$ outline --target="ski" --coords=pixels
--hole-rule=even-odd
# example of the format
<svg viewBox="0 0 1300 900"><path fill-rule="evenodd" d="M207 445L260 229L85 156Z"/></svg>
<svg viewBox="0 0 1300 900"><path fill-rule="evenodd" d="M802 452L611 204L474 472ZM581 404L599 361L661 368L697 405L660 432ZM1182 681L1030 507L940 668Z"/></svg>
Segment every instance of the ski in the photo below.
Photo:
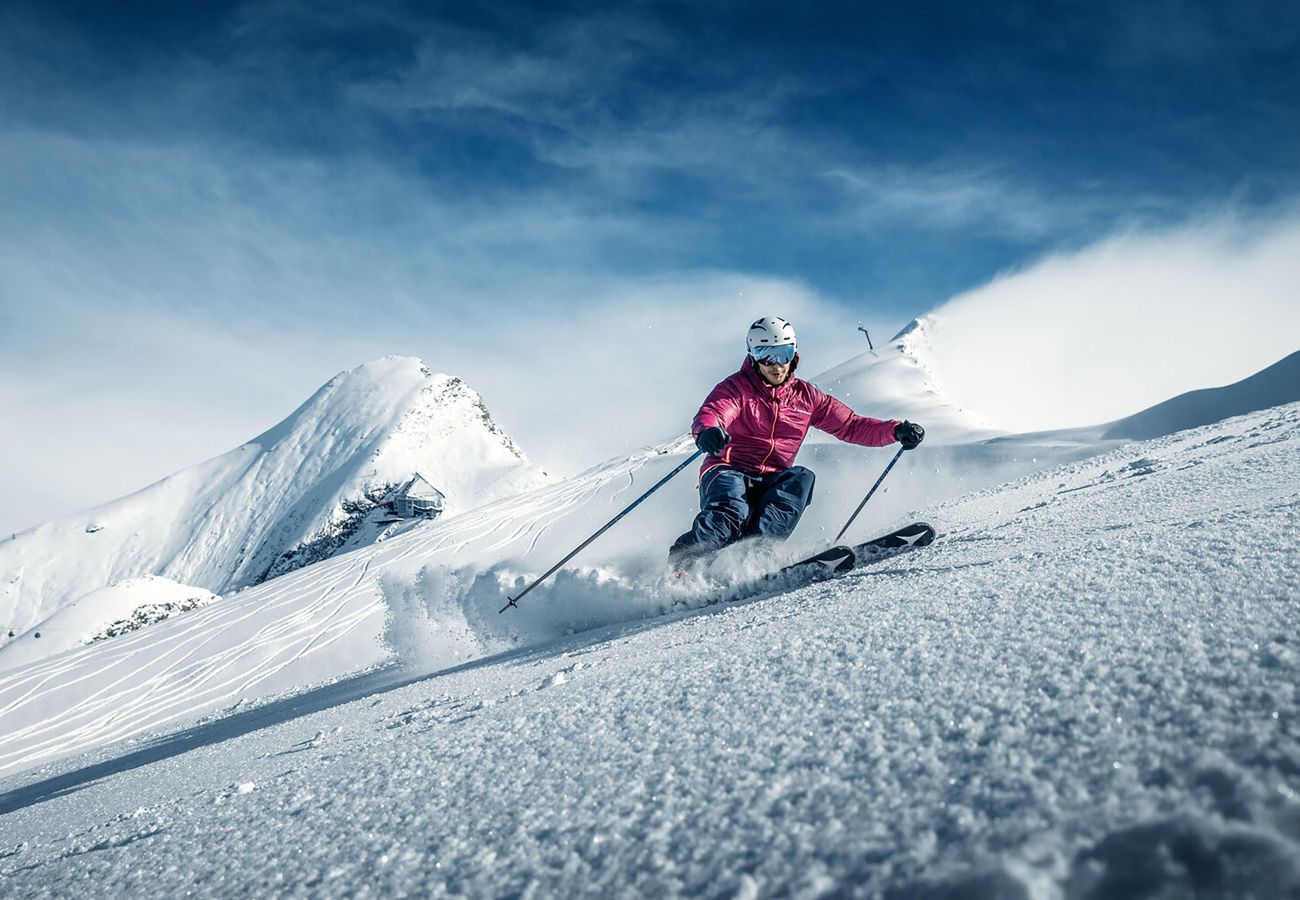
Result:
<svg viewBox="0 0 1300 900"><path fill-rule="evenodd" d="M737 585L720 596L706 601L710 604L722 601L736 602L760 595L787 591L840 576L852 570L870 566L917 548L931 544L937 536L936 530L928 523L916 522L870 541L853 546L837 545L794 563L760 576L744 585ZM675 573L676 577L685 577L690 573L688 568L678 567Z"/></svg>
<svg viewBox="0 0 1300 900"><path fill-rule="evenodd" d="M853 546L836 546L782 568L766 576L764 580L767 584L810 583L834 577L856 568L876 563L903 552L932 543L936 536L935 529L929 523L917 522L870 541Z"/></svg>
<svg viewBox="0 0 1300 900"><path fill-rule="evenodd" d="M927 546L933 542L937 534L936 530L926 522L916 522L874 540L854 546L855 562L854 567L869 565L912 548Z"/></svg>
<svg viewBox="0 0 1300 900"><path fill-rule="evenodd" d="M856 555L853 548L846 546L835 546L798 562L788 565L769 575L768 577L782 578L790 576L797 576L811 580L819 580L849 571L856 565Z"/></svg>

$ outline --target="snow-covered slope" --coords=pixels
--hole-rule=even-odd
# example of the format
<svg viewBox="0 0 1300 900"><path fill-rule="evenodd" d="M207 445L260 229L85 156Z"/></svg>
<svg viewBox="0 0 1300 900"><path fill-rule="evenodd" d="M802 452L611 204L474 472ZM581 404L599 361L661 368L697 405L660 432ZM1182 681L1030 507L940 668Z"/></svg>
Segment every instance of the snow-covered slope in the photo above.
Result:
<svg viewBox="0 0 1300 900"><path fill-rule="evenodd" d="M376 544L365 519L351 543L364 549L311 566L231 597L220 609L192 612L179 620L59 658L0 682L0 694L27 698L3 709L14 734L0 745L0 771L138 731L384 663L394 655L428 666L444 665L587 628L658 614L676 602L695 603L713 588L703 584L662 584L664 550L689 523L696 506L693 478L684 474L531 597L527 607L503 619L494 614L513 577L539 574L672 467L691 446L683 439L657 450L610 461L572 479L479 507L467 514L421 525ZM863 539L896 523L911 511L1057 464L1074 462L1116 445L1097 429L944 444L934 440L904 459L848 538ZM817 380L869 413L877 401L892 415L910 415L953 439L982 433L975 419L945 404L939 391L925 376L922 322L904 333L880 356L852 361ZM819 473L815 499L783 558L820 548L838 529L888 457L886 452L824 442L806 447L800 461ZM435 393L436 422L446 419L445 392L454 380L425 374L414 360L385 360L396 372L410 374L418 399ZM302 443L298 418L333 436L337 428L314 411L319 395L267 439L270 447ZM720 555L716 579L724 580L781 559L749 560L738 550ZM63 633L55 621L40 624L51 651L85 639L88 624L79 612L77 627ZM31 630L0 651L0 670L33 660ZM386 447L392 472L408 471L416 451L398 441ZM486 420L477 398L461 390L452 395L466 400L461 420ZM345 494L358 474L355 466L317 493ZM417 427L391 431L428 437L432 430L417 418ZM82 677L79 673L121 673L120 680ZM534 470L516 462L506 469L531 478ZM166 702L139 702L139 692L166 696ZM1232 397L1259 400L1259 391L1235 391ZM1222 411L1218 394L1203 394L1217 401L1201 412ZM1260 375L1266 385L1277 381L1275 368ZM429 412L428 402L395 407ZM119 616L106 608L101 627ZM349 395L343 409L362 405Z"/></svg>
<svg viewBox="0 0 1300 900"><path fill-rule="evenodd" d="M0 622L17 633L28 630L64 606L97 589L130 578L153 575L224 594L384 536L371 514L376 500L418 471L447 494L448 516L545 482L545 476L492 420L478 395L458 378L429 371L417 358L387 357L335 376L283 422L237 449L162 480L134 494L77 515L41 525L0 544Z"/></svg>
<svg viewBox="0 0 1300 900"><path fill-rule="evenodd" d="M934 547L832 582L750 602L691 609L692 597L609 568L572 571L504 617L495 612L513 564L474 577L435 564L486 546L547 545L548 531L529 510L566 511L633 487L617 465L530 495L510 527L488 510L309 568L136 634L0 676L1 750L10 769L166 720L197 698L233 706L260 674L291 660L332 655L384 608L407 661L443 669L402 683L379 671L0 782L0 875L14 895L358 895L653 895L1069 898L1294 897L1300 889L1300 662L1294 626L1300 611L1300 405L1288 405L1109 452L923 510L943 533ZM461 650L518 649L446 669ZM617 614L640 620L575 635L566 632ZM202 655L199 646L233 629L229 653ZM643 457L631 468L651 477L671 459ZM666 617L639 618L678 599L687 605ZM95 673L75 705L59 699ZM627 543L651 539L629 521ZM49 697L44 722L27 711Z"/></svg>
<svg viewBox="0 0 1300 900"><path fill-rule="evenodd" d="M395 655L420 666L441 666L603 625L657 615L677 603L699 603L726 582L780 559L750 560L742 547L719 555L712 585L664 579L664 550L689 524L697 505L693 478L680 476L505 617L496 614L505 595L561 557L692 450L687 439L661 449L607 462L567 481L511 497L286 575L144 632L73 652L0 678L0 708L12 730L7 741L0 737L0 772L159 725L381 664ZM1097 444L1002 439L992 442L933 447L906 456L848 537L861 539L887 529L918 508L1063 461L1074 461L1097 453ZM817 494L793 540L780 550L784 559L821 547L836 533L889 453L837 444L807 447L800 461L818 471Z"/></svg>
<svg viewBox="0 0 1300 900"><path fill-rule="evenodd" d="M1000 433L983 420L977 411L961 408L948 400L934 364L935 356L928 340L928 317L913 321L880 350L866 352L811 379L821 388L847 403L860 413L877 418L909 419L923 424L927 430L927 441L946 444L979 440Z"/></svg>
<svg viewBox="0 0 1300 900"><path fill-rule="evenodd" d="M1101 434L1104 439L1146 439L1213 422L1232 416L1300 400L1300 350L1258 373L1231 385L1194 391L1179 396L1106 426Z"/></svg>
<svg viewBox="0 0 1300 900"><path fill-rule="evenodd" d="M118 636L218 600L218 595L200 588L179 584L158 575L124 580L91 592L66 605L47 619L0 647L0 670L16 668L31 662L88 644Z"/></svg>

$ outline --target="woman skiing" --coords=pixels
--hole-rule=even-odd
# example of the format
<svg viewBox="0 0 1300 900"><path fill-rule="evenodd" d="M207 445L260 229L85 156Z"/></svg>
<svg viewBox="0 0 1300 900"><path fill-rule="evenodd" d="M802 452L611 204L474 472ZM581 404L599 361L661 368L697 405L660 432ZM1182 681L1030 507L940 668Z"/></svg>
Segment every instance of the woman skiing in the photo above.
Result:
<svg viewBox="0 0 1300 900"><path fill-rule="evenodd" d="M700 510L690 531L678 537L670 550L670 561L676 564L754 535L783 541L792 533L812 497L815 476L810 469L792 464L810 426L817 428L849 443L878 448L897 442L913 450L924 438L924 428L908 421L873 419L857 415L846 405L793 375L799 363L794 326L780 317L765 317L751 324L747 337L748 354L740 370L715 386L693 419L692 430L697 446L707 454L700 473Z"/></svg>

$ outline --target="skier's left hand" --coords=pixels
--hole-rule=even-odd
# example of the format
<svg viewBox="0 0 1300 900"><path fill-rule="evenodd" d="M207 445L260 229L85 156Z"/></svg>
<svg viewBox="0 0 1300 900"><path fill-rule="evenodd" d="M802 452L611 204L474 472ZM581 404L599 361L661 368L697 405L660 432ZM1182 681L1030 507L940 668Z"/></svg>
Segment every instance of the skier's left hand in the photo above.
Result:
<svg viewBox="0 0 1300 900"><path fill-rule="evenodd" d="M913 450L924 440L925 431L923 427L918 424L908 421L904 421L895 427L894 432L895 439L902 444L903 450Z"/></svg>

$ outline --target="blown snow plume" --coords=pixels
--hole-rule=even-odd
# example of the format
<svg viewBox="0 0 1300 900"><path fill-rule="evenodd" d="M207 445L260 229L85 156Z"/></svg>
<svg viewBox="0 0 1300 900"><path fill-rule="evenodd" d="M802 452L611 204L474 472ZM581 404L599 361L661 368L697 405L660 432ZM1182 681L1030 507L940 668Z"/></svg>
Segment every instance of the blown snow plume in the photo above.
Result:
<svg viewBox="0 0 1300 900"><path fill-rule="evenodd" d="M1300 219L1295 218L1253 227L1226 218L1167 232L1120 234L1073 253L1055 255L954 298L922 318L929 363L951 403L977 411L997 428L1018 432L1071 428L1119 419L1184 392L1233 383L1296 351L1300 314L1294 287L1300 279Z"/></svg>
<svg viewBox="0 0 1300 900"><path fill-rule="evenodd" d="M490 416L480 396L459 378L432 372L416 358L388 356L335 376L284 421L235 450L170 476L134 494L80 514L40 525L0 545L0 620L14 633L25 631L82 596L125 579L153 575L220 594L250 586L336 554L383 539L405 524L384 521L383 498L417 472L445 494L447 517L512 493L539 486L547 479Z"/></svg>
<svg viewBox="0 0 1300 900"><path fill-rule="evenodd" d="M812 379L817 385L863 414L881 418L905 418L924 423L930 443L956 443L984 439L1001 433L985 422L977 411L965 408L952 401L938 373L939 361L929 341L928 318L912 321L879 351L868 351L824 372Z"/></svg>

